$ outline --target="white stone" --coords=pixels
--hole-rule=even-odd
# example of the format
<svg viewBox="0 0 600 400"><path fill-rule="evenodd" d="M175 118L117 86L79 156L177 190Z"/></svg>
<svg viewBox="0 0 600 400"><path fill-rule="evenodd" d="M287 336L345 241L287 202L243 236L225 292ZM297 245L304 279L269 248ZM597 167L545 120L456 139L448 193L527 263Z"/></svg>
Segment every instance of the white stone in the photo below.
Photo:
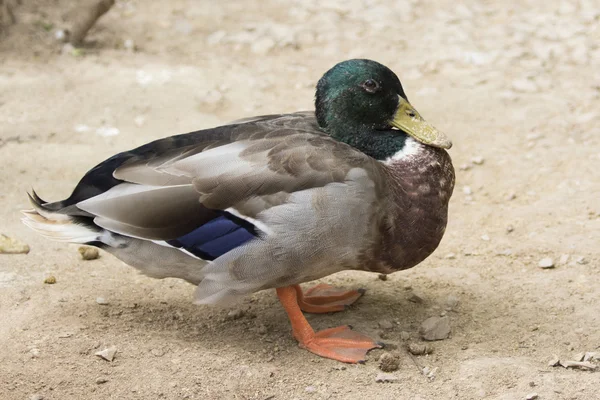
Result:
<svg viewBox="0 0 600 400"><path fill-rule="evenodd" d="M84 124L77 124L76 126L75 124L74 130L79 133L81 133L88 132L90 129L90 127Z"/></svg>
<svg viewBox="0 0 600 400"><path fill-rule="evenodd" d="M554 260L551 258L547 257L542 259L538 262L538 266L543 269L552 268L555 266Z"/></svg>
<svg viewBox="0 0 600 400"><path fill-rule="evenodd" d="M109 303L105 298L101 297L97 297L96 299L96 303L100 305L108 305Z"/></svg>
<svg viewBox="0 0 600 400"><path fill-rule="evenodd" d="M133 51L135 50L135 44L133 40L131 39L125 39L123 43L123 45L126 50Z"/></svg>
<svg viewBox="0 0 600 400"><path fill-rule="evenodd" d="M102 350L95 353L95 355L107 361L112 362L114 358L117 351L116 346L112 346L110 347Z"/></svg>
<svg viewBox="0 0 600 400"><path fill-rule="evenodd" d="M146 118L146 117L142 115L139 115L134 118L134 122L136 126L140 127L144 125Z"/></svg>
<svg viewBox="0 0 600 400"><path fill-rule="evenodd" d="M118 135L120 132L119 128L109 126L104 126L96 129L96 134L106 137L114 136Z"/></svg>
<svg viewBox="0 0 600 400"><path fill-rule="evenodd" d="M476 156L471 159L471 162L476 165L482 165L484 162L485 161L483 157L481 156Z"/></svg>

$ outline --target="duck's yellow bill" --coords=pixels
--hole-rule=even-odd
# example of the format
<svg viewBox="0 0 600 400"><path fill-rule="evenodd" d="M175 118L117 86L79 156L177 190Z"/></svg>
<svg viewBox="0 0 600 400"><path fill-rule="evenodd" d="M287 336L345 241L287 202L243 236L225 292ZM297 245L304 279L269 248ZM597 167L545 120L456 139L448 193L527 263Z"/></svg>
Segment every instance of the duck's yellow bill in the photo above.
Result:
<svg viewBox="0 0 600 400"><path fill-rule="evenodd" d="M432 146L447 149L451 148L452 144L447 136L425 121L418 112L408 101L399 96L399 106L393 120L389 123L393 126L400 129L420 142Z"/></svg>

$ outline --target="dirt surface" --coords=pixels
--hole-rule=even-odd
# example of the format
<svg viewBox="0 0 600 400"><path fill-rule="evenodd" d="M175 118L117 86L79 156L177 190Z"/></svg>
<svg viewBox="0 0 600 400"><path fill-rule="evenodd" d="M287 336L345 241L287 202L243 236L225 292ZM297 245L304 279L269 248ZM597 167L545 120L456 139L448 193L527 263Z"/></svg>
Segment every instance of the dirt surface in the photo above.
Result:
<svg viewBox="0 0 600 400"><path fill-rule="evenodd" d="M14 11L18 21L0 41L0 232L30 244L29 255L0 255L0 399L181 399L523 399L534 393L541 399L600 399L600 372L547 366L554 355L572 361L577 353L600 350L600 34L598 1L424 1L305 1L292 3L276 1L121 1L92 28L83 52L64 49L54 40L55 30L68 26L70 1L26 1ZM112 154L161 137L213 126L241 117L312 108L315 81L336 62L353 57L369 57L396 70L410 99L425 118L452 137L457 179L446 236L437 252L416 268L389 276L385 282L367 273L342 273L324 280L338 285L367 288L367 294L350 310L336 314L307 316L316 329L346 324L395 346L401 362L389 383L377 383L379 350L371 352L366 365L346 365L317 357L297 347L284 313L272 291L257 293L231 309L191 305L193 287L179 280L150 280L104 252L98 260L82 261L76 247L41 239L20 223L19 210L29 207L25 192L33 186L48 201L65 198L85 171ZM425 319L442 314L449 316L452 333L448 339L431 343L433 354L410 357L404 345L419 341L419 326ZM118 349L112 363L94 355L112 345ZM537 264L549 256L556 267L542 270ZM57 279L55 284L43 283L51 275Z"/></svg>

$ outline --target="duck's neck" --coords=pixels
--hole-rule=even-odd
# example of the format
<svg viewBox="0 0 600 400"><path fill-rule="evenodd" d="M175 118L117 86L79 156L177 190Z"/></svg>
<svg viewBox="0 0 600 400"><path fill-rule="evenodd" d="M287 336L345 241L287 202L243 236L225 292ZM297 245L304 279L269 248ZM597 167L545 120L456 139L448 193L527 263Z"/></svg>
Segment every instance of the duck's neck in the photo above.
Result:
<svg viewBox="0 0 600 400"><path fill-rule="evenodd" d="M380 161L386 160L405 149L411 138L402 132L397 130L374 130L368 127L337 126L332 129L326 129L327 133L336 140L343 142Z"/></svg>

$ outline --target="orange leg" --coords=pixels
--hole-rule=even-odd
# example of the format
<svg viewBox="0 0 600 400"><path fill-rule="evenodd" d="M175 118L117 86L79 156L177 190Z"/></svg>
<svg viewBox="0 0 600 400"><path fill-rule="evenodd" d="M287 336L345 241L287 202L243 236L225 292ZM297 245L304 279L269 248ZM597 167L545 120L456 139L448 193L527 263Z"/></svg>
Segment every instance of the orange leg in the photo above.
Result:
<svg viewBox="0 0 600 400"><path fill-rule="evenodd" d="M293 286L287 286L289 287L277 288L277 293L280 301L289 317L291 323L293 335L299 341L299 346L308 350L322 357L328 358L347 363L354 363L363 362L367 352L371 349L383 347L366 336L353 331L347 326L343 326L327 329L316 333L312 328L302 313L298 304L297 295L297 289Z"/></svg>
<svg viewBox="0 0 600 400"><path fill-rule="evenodd" d="M335 288L327 284L319 284L309 289L304 293L299 285L293 285L296 292L299 307L302 311L312 313L324 313L342 311L361 297L365 289L353 290L347 291Z"/></svg>

